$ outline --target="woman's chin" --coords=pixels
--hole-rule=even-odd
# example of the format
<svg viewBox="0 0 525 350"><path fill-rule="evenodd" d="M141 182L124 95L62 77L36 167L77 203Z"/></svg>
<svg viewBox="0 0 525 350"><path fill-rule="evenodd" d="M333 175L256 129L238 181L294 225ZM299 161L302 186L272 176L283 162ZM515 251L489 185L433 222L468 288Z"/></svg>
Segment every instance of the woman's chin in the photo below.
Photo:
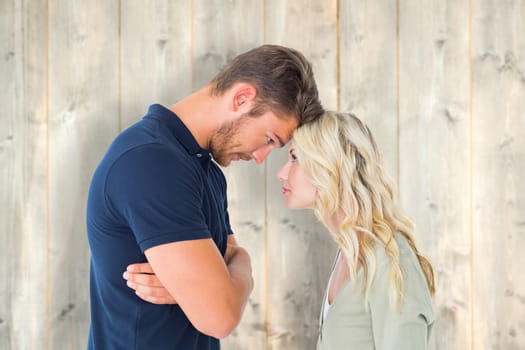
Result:
<svg viewBox="0 0 525 350"><path fill-rule="evenodd" d="M288 201L288 199L285 203L286 207L291 210L298 210L309 209L309 207L307 206L300 205L297 203L293 203L292 201Z"/></svg>

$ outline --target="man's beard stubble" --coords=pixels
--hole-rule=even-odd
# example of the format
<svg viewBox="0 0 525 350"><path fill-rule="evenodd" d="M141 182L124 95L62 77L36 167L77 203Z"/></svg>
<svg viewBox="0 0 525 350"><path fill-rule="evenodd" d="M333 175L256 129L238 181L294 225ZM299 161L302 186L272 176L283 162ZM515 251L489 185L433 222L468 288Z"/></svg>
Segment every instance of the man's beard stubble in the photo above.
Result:
<svg viewBox="0 0 525 350"><path fill-rule="evenodd" d="M212 155L215 162L224 167L228 166L232 159L234 149L242 146L234 140L238 133L240 128L248 117L249 116L243 115L237 120L224 123L214 132L210 138L208 149Z"/></svg>

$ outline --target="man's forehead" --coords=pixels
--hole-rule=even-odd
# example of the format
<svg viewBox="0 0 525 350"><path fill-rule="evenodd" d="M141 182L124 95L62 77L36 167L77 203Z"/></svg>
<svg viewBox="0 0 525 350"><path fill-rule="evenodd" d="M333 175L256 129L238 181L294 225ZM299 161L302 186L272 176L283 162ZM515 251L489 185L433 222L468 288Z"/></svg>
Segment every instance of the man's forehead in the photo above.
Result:
<svg viewBox="0 0 525 350"><path fill-rule="evenodd" d="M280 120L284 122L282 125L279 129L274 131L274 133L279 140L281 145L281 147L287 144L291 139L294 131L297 127L298 123L296 118L290 118L285 120Z"/></svg>

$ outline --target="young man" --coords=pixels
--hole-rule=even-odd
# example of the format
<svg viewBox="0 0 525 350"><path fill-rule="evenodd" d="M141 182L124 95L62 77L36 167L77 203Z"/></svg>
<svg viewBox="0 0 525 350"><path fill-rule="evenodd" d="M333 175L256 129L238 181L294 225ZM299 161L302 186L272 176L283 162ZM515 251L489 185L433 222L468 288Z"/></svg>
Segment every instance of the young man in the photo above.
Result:
<svg viewBox="0 0 525 350"><path fill-rule="evenodd" d="M143 119L120 134L112 144L94 173L89 193L87 213L88 236L91 252L91 325L87 349L220 349L219 339L229 335L239 322L248 297L253 287L250 258L245 250L235 244L228 218L225 177L217 165L226 166L233 160L252 160L261 164L273 148L284 146L297 126L320 117L323 112L310 64L295 50L273 45L265 45L238 56L207 85L169 108L154 104ZM129 264L149 261L152 271L173 298L171 305L157 305L143 301L127 285L121 274Z"/></svg>

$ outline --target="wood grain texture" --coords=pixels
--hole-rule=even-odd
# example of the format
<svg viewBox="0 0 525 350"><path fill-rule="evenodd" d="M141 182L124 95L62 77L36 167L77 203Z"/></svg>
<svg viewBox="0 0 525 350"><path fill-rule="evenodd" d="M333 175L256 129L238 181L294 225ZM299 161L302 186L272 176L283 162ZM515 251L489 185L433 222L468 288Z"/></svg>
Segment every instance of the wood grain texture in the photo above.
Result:
<svg viewBox="0 0 525 350"><path fill-rule="evenodd" d="M255 0L244 1L196 0L193 3L193 46L194 68L193 72L194 90L198 89L206 84L232 59L239 54L253 48L263 44L263 19L261 15L263 9L261 1Z"/></svg>
<svg viewBox="0 0 525 350"><path fill-rule="evenodd" d="M525 44L523 36L525 29L525 1L492 2L484 0L473 2L472 17L472 60L473 68L472 93L473 97L472 114L473 157L472 161L473 201L473 330L474 349L523 349L525 345L525 325L522 318L525 313L525 280L522 276L522 268L525 264L523 249L525 245L525 181L523 175L525 171L525 143L524 139L525 123Z"/></svg>
<svg viewBox="0 0 525 350"><path fill-rule="evenodd" d="M0 6L0 74L1 78L0 101L2 112L0 119L0 208L0 300L0 348L5 350L26 349L45 349L47 340L47 316L46 301L49 282L46 278L46 249L47 243L46 220L46 173L47 169L46 148L47 131L46 118L46 26L44 1L1 1Z"/></svg>
<svg viewBox="0 0 525 350"><path fill-rule="evenodd" d="M50 249L49 253L50 273L50 320L51 326L50 349L80 349L86 346L89 322L89 254L85 225L85 213L87 193L92 173L109 144L118 132L118 76L117 72L118 12L118 2L98 1L57 1L49 1L49 177Z"/></svg>
<svg viewBox="0 0 525 350"><path fill-rule="evenodd" d="M265 313L268 307L266 296L268 286L266 281L267 266L269 262L266 259L266 236L265 197L264 186L265 170L264 166L253 163L233 164L225 170L228 183L228 195L230 220L237 242L249 251L252 262L254 285L254 289L248 301L240 324L229 337L221 341L222 348L228 350L241 350L249 346L250 349L266 349L266 342Z"/></svg>
<svg viewBox="0 0 525 350"><path fill-rule="evenodd" d="M268 263L268 349L315 349L318 335L319 313L330 268L335 250L335 245L323 226L317 220L311 211L291 211L286 208L280 190L281 184L277 181L276 174L287 159L287 146L282 150L271 155L267 161L267 180ZM336 109L337 103L337 1L275 1L266 1L266 41L292 47L302 52L312 64L322 102L325 108Z"/></svg>
<svg viewBox="0 0 525 350"><path fill-rule="evenodd" d="M252 162L248 164L241 162L235 162L227 168L223 168L228 182L228 201L230 220L235 237L239 244L248 250L252 260L254 289L250 297L240 324L232 334L221 342L224 349L231 350L250 348L255 350L264 349L266 345L265 320L265 311L267 307L266 294L266 249L265 241L266 229L264 180L265 176L265 167ZM253 0L247 1L214 1L196 0L193 9L193 44L194 66L193 73L194 89L198 89L206 84L232 59L243 52L263 44L263 35L262 2Z"/></svg>
<svg viewBox="0 0 525 350"><path fill-rule="evenodd" d="M525 180L525 102L525 0L488 1L391 0L380 2L340 0L291 1L149 0L144 1L0 0L0 242L0 349L84 349L89 325L89 254L85 229L85 203L90 177L110 142L121 130L141 117L152 102L170 105L205 84L235 55L266 42L296 47L312 61L324 107L355 112L369 124L384 155L389 172L399 182L402 205L418 225L418 242L435 264L438 286L435 302L437 319L432 340L432 349L521 349L525 346L524 311L525 285L520 269L525 263L522 251L525 247ZM256 286L239 328L223 344L223 349L314 349L318 331L318 314L335 247L322 225L307 211L286 210L275 175L286 159L286 148L271 155L265 165L235 164L225 170L228 181L230 216L238 241L251 252Z"/></svg>
<svg viewBox="0 0 525 350"><path fill-rule="evenodd" d="M340 0L339 5L339 34L340 97L339 110L346 112L352 112L369 126L382 153L387 170L392 178L397 182L398 161L397 60L397 30L396 1L366 2L360 1Z"/></svg>
<svg viewBox="0 0 525 350"><path fill-rule="evenodd" d="M192 42L192 14L191 1L187 0L178 1L158 0L141 1L137 0L121 1L121 35L120 39L121 47L120 59L121 75L121 130L139 120L146 112L149 105L155 103L159 103L168 107L192 92L192 69L193 65L191 52Z"/></svg>
<svg viewBox="0 0 525 350"><path fill-rule="evenodd" d="M399 9L399 77L400 133L399 170L400 196L407 213L417 224L417 240L423 252L429 254L434 264L437 280L437 291L435 299L437 319L432 340L434 349L469 349L471 345L470 293L472 287L470 269L471 250L470 229L470 188L469 165L470 152L469 125L469 8L466 2L447 1L424 3L413 1L401 1Z"/></svg>

